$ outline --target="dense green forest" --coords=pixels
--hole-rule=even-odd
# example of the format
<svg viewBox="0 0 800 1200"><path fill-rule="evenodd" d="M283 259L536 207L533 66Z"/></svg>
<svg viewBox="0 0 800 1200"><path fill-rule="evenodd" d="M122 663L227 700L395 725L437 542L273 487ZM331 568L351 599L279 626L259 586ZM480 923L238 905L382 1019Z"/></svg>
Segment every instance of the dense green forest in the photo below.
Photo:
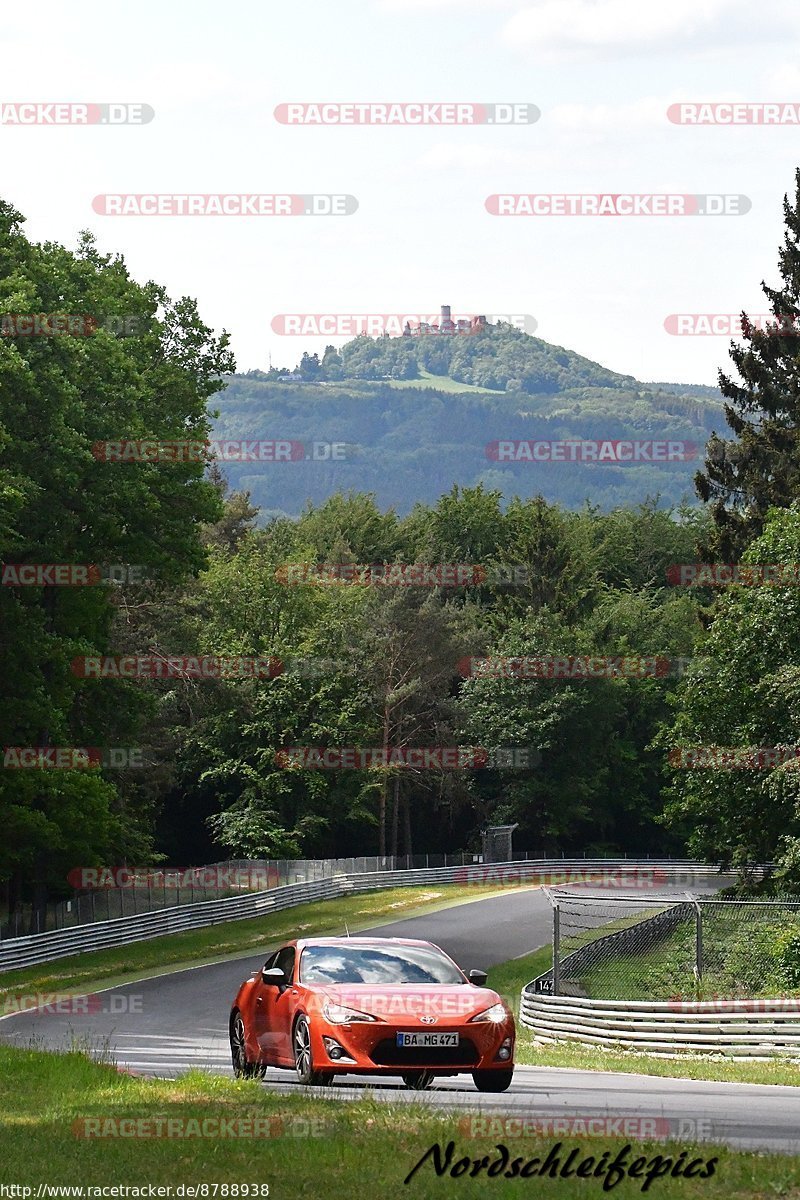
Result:
<svg viewBox="0 0 800 1200"><path fill-rule="evenodd" d="M298 516L307 501L319 504L334 491L362 490L373 493L378 503L406 514L415 501L432 504L455 483L529 497L540 495L567 508L581 508L587 501L607 511L658 496L666 508L697 502L692 480L698 461L615 463L496 461L489 447L498 440L659 440L691 443L699 460L708 437L724 426L721 392L709 387L641 383L506 324L489 324L479 333L409 337L357 337L338 350L329 345L322 356L304 353L295 369L277 368L234 376L214 401L218 414L213 427L214 439L288 439L303 444L303 454L288 463L225 462L225 473L233 487L248 490L264 516ZM314 443L339 446L338 457L315 457Z"/></svg>
<svg viewBox="0 0 800 1200"><path fill-rule="evenodd" d="M563 391L477 393L437 390L435 376L423 388L400 387L390 381L348 380L344 382L278 381L276 375L257 371L232 377L215 400L214 439L289 439L303 444L303 454L294 462L225 461L224 470L233 488L248 489L265 516L298 516L308 500L318 504L334 491L364 490L374 493L379 504L406 514L416 500L431 504L455 483L529 497L540 494L565 507L579 509L587 500L605 510L638 504L655 495L666 508L698 502L691 482L710 434L725 427L721 403L711 388L698 395L677 393L660 384L650 388L587 363L586 380L606 379L606 383L580 382L582 372L562 370ZM492 460L490 444L500 439L556 441L654 440L692 443L696 457L684 461L615 463L502 461ZM542 342L521 332L499 330L459 341L510 343L529 352L533 372ZM314 458L314 443L339 444L341 457Z"/></svg>
<svg viewBox="0 0 800 1200"><path fill-rule="evenodd" d="M601 482L606 469L632 477L639 468L573 467L584 479L554 497L551 475L463 477L457 463L465 445L503 436L621 436L670 427L670 436L698 436L720 412L712 394L683 395L664 384L646 388L516 332L499 331L502 361L523 389L496 395L395 390L388 379L292 384L235 372L227 341L204 325L193 301L132 280L122 259L100 254L87 233L75 251L26 239L20 213L0 204L0 304L4 311L137 315L136 336L119 337L108 323L85 337L0 338L0 702L5 766L0 776L0 876L10 904L67 893L66 874L79 865L201 862L225 856L315 856L476 849L485 822L517 822L516 847L550 853L695 853L729 865L774 858L791 881L800 875L800 826L795 747L800 716L800 593L796 586L680 587L673 566L699 561L785 564L790 574L800 559L798 457L800 338L745 327L744 345L732 351L737 378L720 377L730 437L716 436L695 481L703 504L667 504L663 485L632 505L613 498L630 484ZM345 426L389 457L352 463L352 479L324 474L340 464L262 463L268 504L247 469L197 458L120 462L97 456L97 443L130 439L206 441L216 406L228 437L293 437L338 442ZM25 747L51 755L63 747L134 748L144 765L14 769ZM126 580L81 586L20 585L20 566L87 564L136 566ZM698 746L788 748L753 770L681 769L674 756ZM788 207L781 290L766 291L775 313L798 312L800 218L797 201ZM339 752L373 747L404 760L328 769L297 762L298 747ZM487 333L435 365L486 384ZM225 669L201 679L189 664L200 655L270 665L254 675ZM152 666L131 679L85 666L103 656L141 658ZM480 749L469 765L412 761L412 752L456 747ZM564 391L537 390L522 368L536 360ZM358 338L346 360L375 362ZM521 398L535 417L511 418ZM318 493L297 479L312 469Z"/></svg>

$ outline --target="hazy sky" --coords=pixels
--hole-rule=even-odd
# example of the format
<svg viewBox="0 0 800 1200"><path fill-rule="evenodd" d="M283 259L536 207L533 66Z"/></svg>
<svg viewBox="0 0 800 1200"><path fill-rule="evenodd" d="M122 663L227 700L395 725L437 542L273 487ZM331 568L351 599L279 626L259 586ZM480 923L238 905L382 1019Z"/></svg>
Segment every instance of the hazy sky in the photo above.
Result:
<svg viewBox="0 0 800 1200"><path fill-rule="evenodd" d="M94 229L102 249L122 252L135 278L162 281L173 295L193 294L207 323L231 331L239 370L295 363L303 349L321 350L326 340L276 336L269 325L278 312L426 312L448 302L461 313L532 313L539 336L642 379L711 383L728 358L726 337L671 337L662 324L670 313L764 312L759 281L775 282L784 197L800 159L799 126L683 127L667 120L666 107L679 101L800 101L800 9L775 0L672 0L668 5L624 0L309 0L280 4L251 0L138 0L134 5L40 0L31 10L9 5L2 17L2 101L130 101L152 105L156 119L141 127L0 127L3 196L28 216L28 236L73 244L81 227ZM283 101L529 102L542 110L538 123L509 127L297 127L278 124L272 110ZM730 193L750 196L752 210L736 217L493 217L483 203L496 192ZM360 209L347 217L104 217L92 211L93 196L108 193L269 192L353 194Z"/></svg>

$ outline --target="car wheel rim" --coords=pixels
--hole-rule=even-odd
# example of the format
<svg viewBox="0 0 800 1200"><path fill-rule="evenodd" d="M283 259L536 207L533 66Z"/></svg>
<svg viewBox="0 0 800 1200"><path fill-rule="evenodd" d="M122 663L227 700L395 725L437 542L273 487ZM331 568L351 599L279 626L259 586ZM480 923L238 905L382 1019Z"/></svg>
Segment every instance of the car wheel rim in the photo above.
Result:
<svg viewBox="0 0 800 1200"><path fill-rule="evenodd" d="M243 1022L239 1015L234 1022L232 1037L232 1043L236 1069L243 1073L246 1067L245 1044L245 1036Z"/></svg>
<svg viewBox="0 0 800 1200"><path fill-rule="evenodd" d="M311 1066L311 1057L310 1036L307 1024L302 1020L297 1026L295 1032L295 1058L297 1073L301 1078L305 1078L310 1074Z"/></svg>

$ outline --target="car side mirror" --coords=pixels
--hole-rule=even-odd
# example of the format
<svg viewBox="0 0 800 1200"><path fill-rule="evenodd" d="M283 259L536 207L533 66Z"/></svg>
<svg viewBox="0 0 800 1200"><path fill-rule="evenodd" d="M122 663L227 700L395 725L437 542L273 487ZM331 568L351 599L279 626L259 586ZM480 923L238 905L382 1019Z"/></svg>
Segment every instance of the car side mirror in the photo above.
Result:
<svg viewBox="0 0 800 1200"><path fill-rule="evenodd" d="M274 986L283 987L287 985L286 975L283 969L278 967L273 967L268 969L262 969L261 973L261 977L264 984Z"/></svg>
<svg viewBox="0 0 800 1200"><path fill-rule="evenodd" d="M469 970L468 979L473 985L481 987L487 985L488 976L486 972L477 969Z"/></svg>

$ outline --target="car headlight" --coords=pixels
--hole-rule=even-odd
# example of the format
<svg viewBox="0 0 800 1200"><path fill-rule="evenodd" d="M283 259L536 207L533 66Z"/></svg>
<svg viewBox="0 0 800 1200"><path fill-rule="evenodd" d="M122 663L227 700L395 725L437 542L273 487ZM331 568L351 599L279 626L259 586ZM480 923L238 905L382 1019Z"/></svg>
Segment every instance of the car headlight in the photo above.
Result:
<svg viewBox="0 0 800 1200"><path fill-rule="evenodd" d="M358 1022L375 1022L379 1019L373 1015L330 1001L325 1001L323 1008L323 1014L326 1020L333 1024L342 1025Z"/></svg>
<svg viewBox="0 0 800 1200"><path fill-rule="evenodd" d="M498 1024L503 1022L508 1019L508 1014L503 1004L499 1002L471 1018L469 1022L488 1022Z"/></svg>

